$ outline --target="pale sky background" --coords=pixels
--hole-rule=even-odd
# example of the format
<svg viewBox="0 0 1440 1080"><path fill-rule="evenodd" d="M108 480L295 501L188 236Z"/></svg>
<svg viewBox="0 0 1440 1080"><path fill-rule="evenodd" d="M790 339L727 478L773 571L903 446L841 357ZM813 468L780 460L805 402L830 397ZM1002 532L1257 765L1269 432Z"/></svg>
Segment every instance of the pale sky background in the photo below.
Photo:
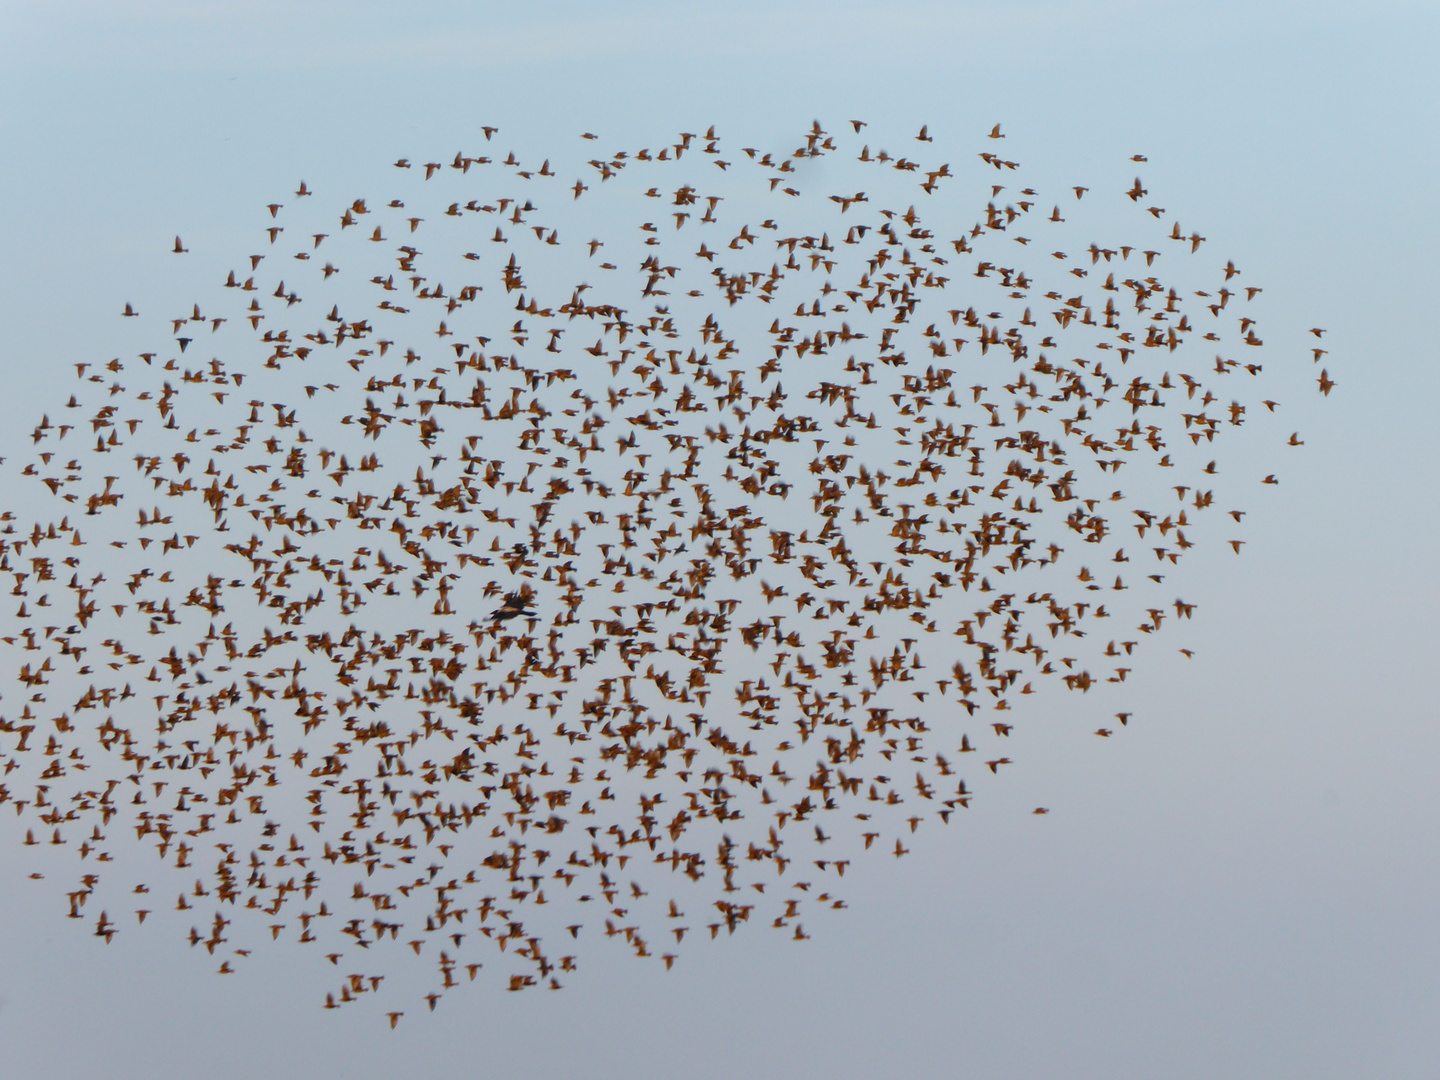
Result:
<svg viewBox="0 0 1440 1080"><path fill-rule="evenodd" d="M410 1005L398 1031L380 1030L371 1015L316 1006L326 975L291 950L266 951L229 979L167 925L103 945L28 875L10 818L0 815L0 1078L298 1077L756 1077L1205 1078L1434 1077L1440 1069L1440 888L1436 776L1440 771L1436 449L1440 132L1440 14L1432 4L1086 2L611 4L361 3L0 3L0 360L6 382L2 428L29 428L73 359L106 359L123 302L173 280L172 236L223 261L251 242L266 203L307 183L362 195L396 156L447 158L489 122L537 144L589 130L641 141L713 123L752 141L786 143L815 116L975 140L997 120L1028 147L1027 168L1075 177L1143 149L1150 182L1265 288L1276 338L1319 324L1339 389L1292 405L1306 449L1283 459L1280 488L1253 496L1246 554L1192 564L1184 591L1202 604L1187 635L1194 661L1163 650L1132 678L1138 722L1121 740L1032 735L1012 776L950 829L917 841L911 857L856 865L846 910L816 923L802 946L759 932L692 948L673 972L596 952L562 993L452 992L433 1015Z"/></svg>

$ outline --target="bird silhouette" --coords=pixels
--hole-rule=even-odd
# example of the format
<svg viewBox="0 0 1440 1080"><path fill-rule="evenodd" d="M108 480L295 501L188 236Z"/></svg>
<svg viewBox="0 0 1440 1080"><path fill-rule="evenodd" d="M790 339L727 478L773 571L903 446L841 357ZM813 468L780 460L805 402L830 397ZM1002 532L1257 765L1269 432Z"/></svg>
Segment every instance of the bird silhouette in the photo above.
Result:
<svg viewBox="0 0 1440 1080"><path fill-rule="evenodd" d="M492 125L457 152L398 159L387 191L334 200L300 182L294 203L265 202L264 248L184 304L145 296L122 317L167 308L144 352L75 363L75 379L35 423L26 456L2 464L17 495L0 517L0 568L13 576L13 612L0 640L17 675L0 729L0 795L24 820L26 857L77 858L76 886L57 891L100 939L171 922L231 974L262 944L307 949L330 962L325 1008L382 999L388 966L425 965L427 1013L462 984L557 989L600 938L672 968L696 910L713 938L768 924L803 942L802 914L843 907L839 879L876 840L898 859L923 823L949 823L1023 762L1020 738L1046 685L1110 707L1162 628L1182 625L1197 607L1161 591L1194 546L1244 544L1210 523L1271 466L1220 452L1233 428L1270 419L1288 364L1258 364L1260 287L1224 288L1240 271L1131 188L1034 176L990 150L950 154L924 124L895 157L855 119L834 133L813 122L789 154L736 145L711 126L609 151L585 132L581 154L512 152ZM121 928L103 910L153 887L158 897ZM965 204L958 177L982 194Z"/></svg>

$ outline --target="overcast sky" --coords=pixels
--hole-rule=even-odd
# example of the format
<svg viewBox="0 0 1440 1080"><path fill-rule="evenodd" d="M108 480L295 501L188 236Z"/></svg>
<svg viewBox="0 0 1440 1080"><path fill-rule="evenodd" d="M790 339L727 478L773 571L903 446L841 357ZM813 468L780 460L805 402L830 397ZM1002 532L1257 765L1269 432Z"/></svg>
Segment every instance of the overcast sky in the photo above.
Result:
<svg viewBox="0 0 1440 1080"><path fill-rule="evenodd" d="M273 950L228 979L167 925L102 945L42 881L7 813L0 822L0 1078L371 1077L415 1075L654 1077L955 1075L981 1077L1433 1077L1440 1066L1440 870L1435 861L1437 732L1436 410L1440 378L1433 318L1440 282L1438 15L1429 4L1251 3L432 3L413 13L379 3L0 3L0 356L6 448L18 447L75 360L108 360L124 302L184 285L167 253L175 233L223 263L251 243L265 207L304 178L313 188L364 196L397 156L446 157L493 123L528 147L596 130L620 144L715 124L757 145L787 145L817 117L974 143L1001 121L1037 174L1083 183L1143 149L1149 182L1266 290L1266 326L1304 352L1303 328L1322 325L1337 390L1295 401L1291 416L1307 445L1281 460L1279 487L1254 492L1244 556L1194 560L1183 581L1200 608L1186 634L1193 660L1163 649L1131 678L1136 724L1114 740L1065 735L1041 725L1016 735L1024 764L949 830L917 837L911 857L856 865L847 909L813 925L803 945L758 933L699 943L672 972L603 950L559 993L455 992L431 1015L412 1004L394 1033L355 1011L318 1009L327 975L294 951Z"/></svg>

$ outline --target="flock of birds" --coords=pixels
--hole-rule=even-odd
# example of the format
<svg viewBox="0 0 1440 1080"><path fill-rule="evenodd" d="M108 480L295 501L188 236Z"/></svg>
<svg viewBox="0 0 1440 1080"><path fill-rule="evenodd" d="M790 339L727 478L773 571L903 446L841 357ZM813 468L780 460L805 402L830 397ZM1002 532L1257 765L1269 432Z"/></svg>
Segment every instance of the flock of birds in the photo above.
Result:
<svg viewBox="0 0 1440 1080"><path fill-rule="evenodd" d="M267 208L260 251L179 311L134 354L75 364L76 385L34 426L31 456L9 463L0 566L14 581L3 644L16 675L0 703L0 803L14 808L26 844L62 847L80 863L68 910L106 941L163 912L227 973L271 939L308 947L337 970L326 1007L374 999L397 955L435 965L426 1005L483 971L511 989L560 986L584 946L606 941L671 966L685 940L764 922L802 940L807 913L842 905L840 879L865 849L900 858L923 824L949 822L1012 763L1005 749L1023 713L1074 716L1076 696L1123 682L1164 622L1194 611L1166 581L1197 539L1240 550L1241 511L1216 502L1220 435L1277 408L1251 389L1264 384L1251 286L1135 183L1126 191L1024 187L997 125L970 162L941 162L925 127L896 155L871 145L859 121L832 134L816 123L789 153L723 146L714 129L594 157L569 172L499 151L494 127L451 161L396 161L394 195L323 206L306 185ZM1083 232L1094 207L1131 214L1134 238L1104 246ZM1240 486L1277 480L1242 461ZM1094 732L1108 738L1130 719L1121 711Z"/></svg>

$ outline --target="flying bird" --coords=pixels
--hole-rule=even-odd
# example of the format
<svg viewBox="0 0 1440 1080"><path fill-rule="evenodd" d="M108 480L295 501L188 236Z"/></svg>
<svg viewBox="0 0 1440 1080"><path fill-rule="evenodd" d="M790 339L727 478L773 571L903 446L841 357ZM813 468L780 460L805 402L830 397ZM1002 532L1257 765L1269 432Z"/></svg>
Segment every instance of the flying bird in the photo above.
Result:
<svg viewBox="0 0 1440 1080"><path fill-rule="evenodd" d="M466 980L516 991L562 987L601 938L669 971L688 940L772 929L806 942L803 919L839 907L851 858L910 854L903 837L953 822L1018 772L1047 687L1123 707L1136 672L1195 607L1159 590L1208 544L1229 500L1279 481L1234 429L1273 423L1277 400L1311 377L1263 355L1259 321L1227 309L1235 266L1197 255L1205 237L1162 224L1139 179L1059 214L1056 191L1091 189L986 150L979 159L921 127L901 157L862 141L860 120L829 133L817 120L779 150L730 149L712 125L603 148L593 132L548 155L485 125L446 149L397 159L386 190L265 204L263 255L236 255L227 276L124 305L126 347L75 362L5 468L19 495L0 515L0 557L16 579L1 643L15 676L0 733L0 770L28 849L73 858L64 903L101 940L167 926L235 974L261 944L327 960L324 1008L375 1002L390 1025ZM117 838L145 844L185 890L132 902L162 884ZM969 201L944 186L955 176L976 181ZM1130 711L1095 736L1123 739Z"/></svg>

